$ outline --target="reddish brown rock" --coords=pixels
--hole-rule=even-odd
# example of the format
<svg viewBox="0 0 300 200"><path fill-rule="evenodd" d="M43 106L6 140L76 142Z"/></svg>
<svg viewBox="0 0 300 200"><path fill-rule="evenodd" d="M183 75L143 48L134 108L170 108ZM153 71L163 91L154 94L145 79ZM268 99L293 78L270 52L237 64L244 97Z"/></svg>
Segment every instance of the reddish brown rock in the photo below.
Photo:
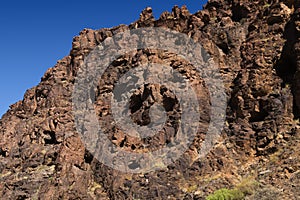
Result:
<svg viewBox="0 0 300 200"><path fill-rule="evenodd" d="M39 85L27 91L23 100L13 105L0 121L0 199L204 199L209 194L220 188L231 188L236 187L248 177L256 180L260 184L256 192L247 194L250 200L264 197L284 199L298 199L300 190L299 175L300 168L299 113L300 108L299 5L298 1L260 1L248 0L242 1L210 0L203 10L191 15L186 7L174 7L171 13L164 12L158 20L154 19L151 8L146 8L141 14L139 20L127 26L123 25L114 28L97 30L84 29L73 40L71 53L46 72ZM175 162L162 170L141 174L126 174L112 169L102 164L86 149L75 128L72 106L72 95L75 78L79 68L89 53L100 43L118 33L140 27L164 27L184 33L196 41L200 42L213 59L220 70L228 97L227 117L222 136L214 148L202 159L197 158L209 121L209 97L205 84L199 75L194 73L188 63L171 54L148 50L139 50L130 55L123 56L113 63L112 71L100 81L104 89L99 92L95 106L100 119L108 123L111 118L109 106L100 96L110 92L117 76L127 64L154 62L164 62L179 70L196 84L202 85L198 95L201 100L200 110L204 113L201 117L201 127L190 148ZM150 85L142 89L137 90L131 104L131 109L136 108L132 115L132 120L143 125L149 123L149 105L155 102L162 102L169 111L169 115L175 119L179 115L177 99L172 92L154 85ZM114 144L128 151L143 152L159 148L169 142L176 133L177 124L169 122L161 132L148 140L142 141L130 136L118 129L108 132L108 136Z"/></svg>

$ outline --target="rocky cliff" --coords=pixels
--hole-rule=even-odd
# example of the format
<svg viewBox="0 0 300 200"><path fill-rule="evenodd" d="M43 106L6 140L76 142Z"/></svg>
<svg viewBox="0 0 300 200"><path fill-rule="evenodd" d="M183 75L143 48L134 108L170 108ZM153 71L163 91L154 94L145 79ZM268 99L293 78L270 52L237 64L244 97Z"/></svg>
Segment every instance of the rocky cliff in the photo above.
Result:
<svg viewBox="0 0 300 200"><path fill-rule="evenodd" d="M243 0L210 0L202 10L194 14L189 13L186 7L174 7L171 13L165 11L157 20L153 17L151 8L146 8L141 14L139 20L129 25L122 25L112 28L96 30L85 29L74 39L71 52L43 75L39 85L26 91L23 100L11 106L0 122L0 199L193 199L204 199L210 194L223 188L240 193L240 199L299 199L300 193L300 73L300 2L291 0ZM219 68L223 79L228 100L226 120L222 134L214 148L204 157L198 159L196 155L199 150L210 118L203 115L199 132L189 149L177 160L165 168L153 172L134 174L121 172L106 166L97 160L85 147L75 127L72 109L72 94L76 75L84 60L95 47L106 39L120 32L141 27L164 27L186 34L195 41L200 42ZM199 76L194 77L188 63L171 54L142 49L120 58L112 64L110 76L106 74L100 82L107 89L96 92L96 102L95 107L100 120L109 121L110 111L100 96L111 92L113 81L119 75L112 69L122 69L129 65L154 61L163 61L195 81L203 89L199 93L203 103L200 108L203 113L209 114L209 99L205 85ZM142 97L145 93L158 99L162 99L165 109L169 110L174 118L178 117L175 111L178 107L174 95L165 88L158 88L154 85L149 85L135 93L131 103L132 119L140 125L147 124L150 115L144 115L148 108L141 102L152 100ZM146 144L150 150L161 147L170 140L178 128L176 123L169 123L162 132L144 141L138 140L115 128L107 132L108 138L116 145L128 151L140 152Z"/></svg>

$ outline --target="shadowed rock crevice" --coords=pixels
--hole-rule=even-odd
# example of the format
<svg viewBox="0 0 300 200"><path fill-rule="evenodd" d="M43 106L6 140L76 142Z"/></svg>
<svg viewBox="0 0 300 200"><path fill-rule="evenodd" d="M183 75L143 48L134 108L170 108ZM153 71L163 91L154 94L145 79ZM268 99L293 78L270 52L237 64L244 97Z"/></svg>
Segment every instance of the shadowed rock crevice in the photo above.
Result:
<svg viewBox="0 0 300 200"><path fill-rule="evenodd" d="M292 92L293 96L293 113L295 118L299 118L300 116L300 110L297 104L298 99L296 94L299 89L298 87L297 89L297 77L298 54L299 54L295 49L298 42L299 35L297 31L296 24L297 19L295 15L291 18L291 20L286 24L285 31L283 35L283 36L286 40L286 41L283 47L282 54L279 60L275 65L275 68L278 74L282 79L282 87L289 89Z"/></svg>
<svg viewBox="0 0 300 200"><path fill-rule="evenodd" d="M240 22L242 19L247 18L250 13L249 9L246 7L242 5L238 4L237 4L232 7L232 20L235 22Z"/></svg>
<svg viewBox="0 0 300 200"><path fill-rule="evenodd" d="M44 139L46 145L49 144L57 144L59 143L56 138L55 132L53 131L44 131L44 135L46 136Z"/></svg>

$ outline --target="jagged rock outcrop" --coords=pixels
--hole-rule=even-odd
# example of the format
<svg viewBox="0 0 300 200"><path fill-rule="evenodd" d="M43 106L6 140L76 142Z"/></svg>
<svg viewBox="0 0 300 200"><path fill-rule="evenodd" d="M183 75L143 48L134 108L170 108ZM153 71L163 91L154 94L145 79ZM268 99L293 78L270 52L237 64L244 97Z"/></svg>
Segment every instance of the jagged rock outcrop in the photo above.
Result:
<svg viewBox="0 0 300 200"><path fill-rule="evenodd" d="M70 54L61 60L43 76L39 85L27 91L23 100L13 105L0 121L0 199L204 199L209 194L220 188L232 188L242 183L244 179L251 178L260 184L255 190L246 194L248 199L297 199L300 195L300 147L299 143L300 81L299 2L292 0L266 0L262 1L248 0L241 1L233 0L210 0L202 11L192 14L184 7L174 7L171 13L165 12L155 21L151 8L146 8L141 14L139 20L127 26L123 25L108 29L93 30L85 29L74 39ZM185 34L202 44L205 49L212 57L219 68L224 81L228 102L226 123L220 140L205 158L197 159L197 152L200 148L210 118L204 116L201 122L203 126L193 143L181 158L163 170L142 174L127 174L111 169L95 159L91 153L87 151L75 128L72 106L72 92L76 75L84 60L93 49L107 38L124 31L141 27L165 27ZM154 85L150 85L135 93L131 107L136 108L132 118L139 124L148 124L149 115L144 115L149 107L141 104L140 100L152 102L156 99L168 99L164 107L171 105L168 110L173 111L178 108L175 96L166 89L158 88ZM117 62L113 63L113 69L122 68L129 64L144 63L162 60L174 68L182 68L187 77L191 70L188 63L177 58L171 54L145 50L138 50L131 55L121 57ZM162 133L147 141L142 142L126 136L122 131L112 131L107 134L114 144L130 151L140 151L145 144L157 149L175 134L177 126L171 123ZM95 106L100 118L109 120L109 110L101 99L101 94L110 93L116 73L111 73L111 77L105 75L100 84L105 85L105 90L100 92ZM200 95L202 100L201 111L208 114L209 96L200 76L197 84L203 85ZM147 98L141 97L143 93L151 94ZM172 112L175 119L178 113Z"/></svg>

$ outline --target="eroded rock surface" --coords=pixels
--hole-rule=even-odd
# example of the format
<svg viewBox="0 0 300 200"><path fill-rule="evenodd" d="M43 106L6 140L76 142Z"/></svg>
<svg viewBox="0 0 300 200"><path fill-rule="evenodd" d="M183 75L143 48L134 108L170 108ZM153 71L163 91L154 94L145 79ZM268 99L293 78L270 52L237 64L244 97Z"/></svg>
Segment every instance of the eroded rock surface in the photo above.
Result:
<svg viewBox="0 0 300 200"><path fill-rule="evenodd" d="M249 199L258 199L264 197L271 199L297 199L300 195L300 134L299 130L300 96L300 76L299 1L273 0L256 1L252 0L210 0L202 11L192 14L184 7L174 7L171 13L164 12L158 20L154 19L151 8L146 8L141 14L139 20L127 26L123 25L108 29L93 30L85 29L74 39L71 52L45 73L39 85L27 91L23 100L13 105L0 121L0 199L192 199L204 199L209 194L220 188L233 188L249 177L255 180L260 186L254 194L247 194ZM189 64L173 55L150 50L138 50L117 60L111 67L117 72L104 75L99 84L103 86L101 90L97 91L95 108L100 119L109 122L111 116L109 105L100 97L112 91L113 84L119 73L129 65L135 66L142 63L163 61L172 67L178 69L196 84L201 85L198 95L201 99L201 126L197 135L189 149L175 162L162 170L141 174L127 174L112 169L99 162L85 147L75 128L72 106L72 92L76 75L85 58L98 44L118 33L141 27L165 27L186 34L193 39L200 42L219 68L224 81L228 102L226 124L219 141L206 157L198 159L197 155L203 141L209 120L209 97L206 86L200 76L193 74ZM142 152L159 148L172 140L178 128L176 121L180 115L179 105L174 94L166 88L155 85L148 85L143 88L137 89L132 98L131 106L132 120L141 125L150 124L149 107L155 102L161 103L173 120L168 121L162 132L147 140L140 141L113 127L106 134L115 145L129 151Z"/></svg>

